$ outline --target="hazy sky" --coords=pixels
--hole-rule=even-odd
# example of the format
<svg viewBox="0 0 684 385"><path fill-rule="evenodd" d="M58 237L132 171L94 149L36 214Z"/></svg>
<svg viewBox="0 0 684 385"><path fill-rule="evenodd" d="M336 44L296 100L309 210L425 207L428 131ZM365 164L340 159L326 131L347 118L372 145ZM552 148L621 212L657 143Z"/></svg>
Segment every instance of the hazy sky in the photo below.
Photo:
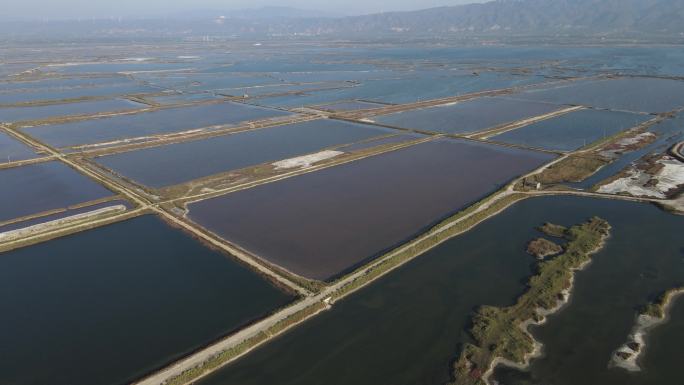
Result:
<svg viewBox="0 0 684 385"><path fill-rule="evenodd" d="M430 7L478 2L484 0L280 0L129 0L0 0L0 16L39 18L119 17L144 16L170 14L191 10L229 10L234 9L257 8L264 6L283 6L326 11L344 14L356 14L389 11L422 9Z"/></svg>

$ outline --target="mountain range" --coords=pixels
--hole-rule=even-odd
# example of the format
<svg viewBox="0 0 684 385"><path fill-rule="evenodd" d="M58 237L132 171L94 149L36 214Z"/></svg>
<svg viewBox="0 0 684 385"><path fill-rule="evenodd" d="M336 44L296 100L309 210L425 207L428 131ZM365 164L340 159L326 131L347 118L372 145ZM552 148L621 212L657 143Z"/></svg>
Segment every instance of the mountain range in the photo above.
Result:
<svg viewBox="0 0 684 385"><path fill-rule="evenodd" d="M0 22L0 35L44 34L51 35L57 31L66 35L97 37L102 36L136 36L179 37L198 36L267 37L300 36L341 38L348 37L378 38L412 36L463 37L472 36L544 36L548 37L569 36L615 37L643 35L652 35L673 37L680 40L684 38L684 0L496 0L485 3L433 8L418 11L382 13L358 16L337 17L313 11L305 11L284 7L273 7L244 11L198 11L170 17L127 20L116 19L81 21L34 22L30 25L13 22Z"/></svg>
<svg viewBox="0 0 684 385"><path fill-rule="evenodd" d="M528 33L537 34L560 33L608 33L641 32L670 34L684 32L684 0L495 0L487 3L435 8L418 11L387 13L339 19L334 21L323 21L319 26L326 26L330 32L370 32L377 31L452 33Z"/></svg>

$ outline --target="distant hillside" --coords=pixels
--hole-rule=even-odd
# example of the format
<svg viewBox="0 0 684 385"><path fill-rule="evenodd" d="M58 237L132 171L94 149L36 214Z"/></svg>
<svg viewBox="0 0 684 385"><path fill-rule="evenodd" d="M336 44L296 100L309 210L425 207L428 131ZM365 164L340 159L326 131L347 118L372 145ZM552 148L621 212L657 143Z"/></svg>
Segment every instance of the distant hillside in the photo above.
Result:
<svg viewBox="0 0 684 385"><path fill-rule="evenodd" d="M548 37L632 37L640 35L658 36L654 41L663 41L662 37L684 39L684 0L496 0L487 3L435 8L418 11L385 13L348 17L331 17L315 12L279 7L234 12L208 11L189 12L173 17L138 20L97 20L85 22L64 21L32 23L0 22L0 38L15 37L58 36L100 38L162 37L167 38L209 36L254 37L337 37L375 38L421 36L454 37L487 36L505 38L513 36Z"/></svg>
<svg viewBox="0 0 684 385"><path fill-rule="evenodd" d="M639 32L674 34L684 32L684 0L497 0L489 3L427 9L420 11L386 13L338 19L333 22L325 21L315 26L330 33L369 32L391 31L395 32L442 33L503 33L507 32L539 34L558 33L606 33Z"/></svg>

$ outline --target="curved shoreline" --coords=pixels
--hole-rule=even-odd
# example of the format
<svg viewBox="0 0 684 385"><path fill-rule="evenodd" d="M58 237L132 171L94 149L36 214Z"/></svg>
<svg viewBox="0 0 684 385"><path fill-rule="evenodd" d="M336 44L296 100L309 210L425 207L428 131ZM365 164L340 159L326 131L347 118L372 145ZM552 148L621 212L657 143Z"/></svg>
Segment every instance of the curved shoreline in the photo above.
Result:
<svg viewBox="0 0 684 385"><path fill-rule="evenodd" d="M684 162L684 141L678 143L671 147L669 152L677 159L682 162Z"/></svg>
<svg viewBox="0 0 684 385"><path fill-rule="evenodd" d="M626 342L615 350L609 362L608 366L621 368L631 372L640 372L642 369L638 361L643 355L646 348L646 340L650 331L656 327L669 322L669 311L674 303L680 296L684 295L684 287L680 287L675 289L667 291L664 295L664 302L659 306L662 313L662 318L642 311L635 317L635 324L627 338Z"/></svg>
<svg viewBox="0 0 684 385"><path fill-rule="evenodd" d="M606 221L596 216L586 222L572 226L562 235L568 242L564 247L565 252L553 259L538 262L538 271L530 277L527 291L520 296L514 305L503 308L484 306L479 309L473 318L470 332L475 342L465 344L459 358L454 365L454 376L451 385L493 385L492 376L496 368L501 365L521 370L527 369L532 359L541 356L543 347L542 343L536 340L529 330L530 326L545 324L549 316L558 312L569 303L575 280L576 272L583 270L592 262L592 256L604 247L610 235L611 225Z"/></svg>
<svg viewBox="0 0 684 385"><path fill-rule="evenodd" d="M557 313L569 304L574 286L576 273L585 269L592 263L591 258L577 268L571 269L572 275L570 279L568 287L560 293L562 297L553 308L548 309L542 308L537 308L536 313L541 317L538 320L528 319L518 325L523 331L533 342L534 346L533 350L525 355L522 363L518 363L496 356L487 371L483 374L482 379L487 385L496 385L490 381L493 374L497 367L502 366L523 371L529 369L532 359L539 358L543 355L543 343L535 339L529 329L532 326L542 326L548 321L548 317ZM603 248L609 236L606 236L597 247L588 253L588 256L592 256Z"/></svg>

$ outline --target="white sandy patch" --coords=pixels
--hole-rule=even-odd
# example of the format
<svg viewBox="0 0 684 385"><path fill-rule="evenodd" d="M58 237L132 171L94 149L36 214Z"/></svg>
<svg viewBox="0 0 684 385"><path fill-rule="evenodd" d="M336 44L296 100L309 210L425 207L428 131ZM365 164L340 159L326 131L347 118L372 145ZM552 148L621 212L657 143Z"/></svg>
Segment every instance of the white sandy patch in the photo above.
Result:
<svg viewBox="0 0 684 385"><path fill-rule="evenodd" d="M125 211L127 206L121 205L114 205L74 215L21 228L0 233L0 241L2 242L9 241L43 232L49 231L55 228L94 217L99 215L108 214Z"/></svg>
<svg viewBox="0 0 684 385"><path fill-rule="evenodd" d="M657 135L651 132L643 132L636 135L629 137L623 138L617 141L599 153L600 155L609 159L615 159L622 155L626 151L634 146L641 147L640 144L643 143L647 143L655 139Z"/></svg>
<svg viewBox="0 0 684 385"><path fill-rule="evenodd" d="M175 133L165 134L146 136L131 138L122 139L113 141L90 144L75 146L71 147L71 149L78 150L84 150L103 147L107 147L116 145L120 145L138 142L163 138L172 138L178 136L190 135L201 132L206 130L206 128L201 128Z"/></svg>
<svg viewBox="0 0 684 385"><path fill-rule="evenodd" d="M344 154L344 152L338 151L326 150L316 153L302 156L288 159L272 163L272 164L277 170L284 169L296 168L305 167L309 167L313 164L320 161L330 159L338 156Z"/></svg>
<svg viewBox="0 0 684 385"><path fill-rule="evenodd" d="M120 59L120 61L129 62L142 62L154 60L154 58L146 57L128 57L130 58L126 58Z"/></svg>
<svg viewBox="0 0 684 385"><path fill-rule="evenodd" d="M663 199L665 199L667 192L684 184L684 164L669 157L666 157L656 162L665 166L655 175L651 176L633 167L628 172L626 177L618 179L599 188L597 192L610 194L625 193L635 196L642 196ZM658 183L654 186L645 186L648 181L653 178L657 179Z"/></svg>
<svg viewBox="0 0 684 385"><path fill-rule="evenodd" d="M67 67L83 65L96 64L100 64L105 63L107 62L101 62L93 61L91 62L70 62L64 63L48 64L44 66L47 67Z"/></svg>
<svg viewBox="0 0 684 385"><path fill-rule="evenodd" d="M646 345L645 336L655 327L668 321L669 316L668 312L671 305L676 299L684 293L684 289L680 289L671 295L664 307L665 317L661 318L652 316L647 314L641 314L637 316L635 324L628 338L626 343L619 347L613 354L609 363L609 367L619 367L631 372L642 371L638 361L643 354ZM636 345L634 350L628 345ZM624 359L620 353L628 356Z"/></svg>
<svg viewBox="0 0 684 385"><path fill-rule="evenodd" d="M634 145L639 143L645 140L656 137L656 134L655 134L651 132L644 132L632 137L630 137L624 138L616 142L616 145L624 147Z"/></svg>

